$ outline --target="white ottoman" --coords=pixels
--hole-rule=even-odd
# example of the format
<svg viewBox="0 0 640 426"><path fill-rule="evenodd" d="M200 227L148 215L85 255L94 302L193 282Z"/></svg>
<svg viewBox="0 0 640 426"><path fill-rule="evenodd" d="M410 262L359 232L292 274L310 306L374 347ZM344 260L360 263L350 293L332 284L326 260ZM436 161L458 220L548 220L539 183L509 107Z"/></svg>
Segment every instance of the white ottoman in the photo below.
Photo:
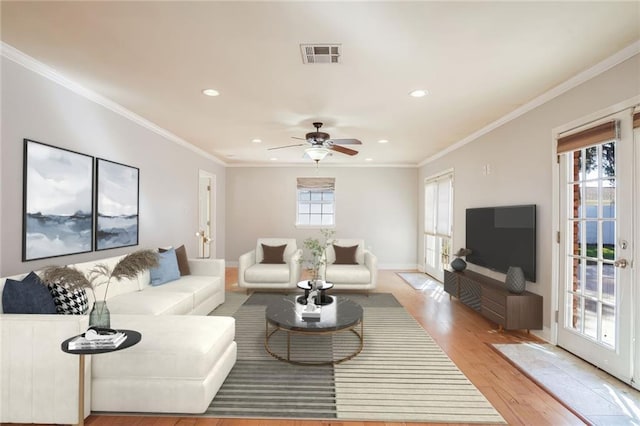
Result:
<svg viewBox="0 0 640 426"><path fill-rule="evenodd" d="M182 316L112 315L111 328L136 330L142 334L141 342L130 348L120 351L92 356L92 392L91 407L92 411L143 412L162 413L201 413L205 411L236 362L237 348L235 341L235 319L231 317Z"/></svg>

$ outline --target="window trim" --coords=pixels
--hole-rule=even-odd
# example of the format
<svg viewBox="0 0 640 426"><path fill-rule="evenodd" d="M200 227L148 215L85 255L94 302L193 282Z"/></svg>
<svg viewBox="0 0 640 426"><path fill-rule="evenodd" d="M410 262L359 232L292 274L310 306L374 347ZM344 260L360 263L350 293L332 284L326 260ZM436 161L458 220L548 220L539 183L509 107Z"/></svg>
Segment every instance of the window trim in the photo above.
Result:
<svg viewBox="0 0 640 426"><path fill-rule="evenodd" d="M295 197L295 227L301 229L332 229L336 227L336 201L335 178L297 178L297 183ZM300 191L319 192L331 192L333 196L333 200L329 202L321 200L319 204L331 204L333 207L333 211L332 215L333 223L329 225L327 224L307 224L299 222L301 201L300 198ZM322 179L323 183L322 185L316 185L317 181ZM309 186L304 185L306 181L310 182ZM309 200L309 204L312 204L312 200Z"/></svg>

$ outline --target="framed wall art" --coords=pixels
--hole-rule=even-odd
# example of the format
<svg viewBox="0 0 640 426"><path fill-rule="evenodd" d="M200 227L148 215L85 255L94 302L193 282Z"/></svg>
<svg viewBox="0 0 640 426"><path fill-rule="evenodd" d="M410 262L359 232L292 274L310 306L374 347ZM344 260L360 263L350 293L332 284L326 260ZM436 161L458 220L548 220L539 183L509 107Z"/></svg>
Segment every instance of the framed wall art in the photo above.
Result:
<svg viewBox="0 0 640 426"><path fill-rule="evenodd" d="M138 245L139 227L138 209L139 205L139 169L118 163L98 158L96 173L96 209L95 250L101 250Z"/></svg>
<svg viewBox="0 0 640 426"><path fill-rule="evenodd" d="M27 139L24 139L23 196L23 225L22 260L27 261L93 251L93 191L94 157Z"/></svg>

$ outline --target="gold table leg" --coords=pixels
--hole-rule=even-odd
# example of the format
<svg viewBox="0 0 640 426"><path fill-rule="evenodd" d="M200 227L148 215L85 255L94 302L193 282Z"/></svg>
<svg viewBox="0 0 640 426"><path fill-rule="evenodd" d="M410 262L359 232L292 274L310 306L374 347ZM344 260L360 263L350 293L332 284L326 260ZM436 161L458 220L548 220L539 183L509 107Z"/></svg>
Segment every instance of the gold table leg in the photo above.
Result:
<svg viewBox="0 0 640 426"><path fill-rule="evenodd" d="M84 426L84 410L85 382L84 378L85 368L85 355L80 353L79 358L79 378L78 411L78 426Z"/></svg>
<svg viewBox="0 0 640 426"><path fill-rule="evenodd" d="M344 329L310 333L301 331L294 331L283 329L277 326L271 330L269 330L269 323L267 320L265 326L265 334L264 347L267 352L276 359L298 365L335 365L351 359L358 355L363 350L364 344L364 317L359 322L360 333L357 332L358 324L353 325L349 328ZM304 334L308 335L313 334L334 334L343 331L350 331L356 335L359 341L359 347L351 354L341 359L328 361L292 361L290 355L290 344L291 334ZM269 343L270 338L278 331L283 331L287 333L287 354L286 358L276 353L270 348Z"/></svg>

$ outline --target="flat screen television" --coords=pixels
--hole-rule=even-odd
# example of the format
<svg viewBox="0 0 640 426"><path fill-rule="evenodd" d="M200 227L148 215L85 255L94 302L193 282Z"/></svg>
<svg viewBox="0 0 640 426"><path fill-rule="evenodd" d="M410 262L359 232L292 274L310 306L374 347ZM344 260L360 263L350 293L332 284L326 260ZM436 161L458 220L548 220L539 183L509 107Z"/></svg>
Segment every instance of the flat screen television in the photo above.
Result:
<svg viewBox="0 0 640 426"><path fill-rule="evenodd" d="M522 268L526 279L532 282L536 282L536 205L511 206L478 208L470 208L466 210L466 247L473 252L466 256L466 261L476 265L500 272L506 273L510 266L518 266Z"/></svg>

